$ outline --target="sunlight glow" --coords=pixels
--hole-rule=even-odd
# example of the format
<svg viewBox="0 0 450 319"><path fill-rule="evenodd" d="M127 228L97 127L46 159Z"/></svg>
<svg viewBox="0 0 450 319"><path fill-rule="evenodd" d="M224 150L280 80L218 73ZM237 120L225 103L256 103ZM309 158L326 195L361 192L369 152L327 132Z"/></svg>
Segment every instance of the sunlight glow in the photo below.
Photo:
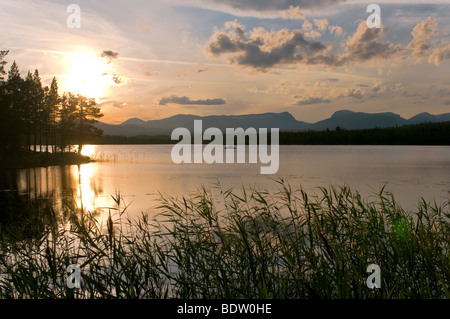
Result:
<svg viewBox="0 0 450 319"><path fill-rule="evenodd" d="M81 155L86 156L93 157L93 156L95 153L95 146L93 145L84 145L81 152Z"/></svg>
<svg viewBox="0 0 450 319"><path fill-rule="evenodd" d="M109 79L107 76L107 63L101 58L93 56L74 56L68 63L67 89L72 92L80 94L89 98L99 99L104 95L107 84L108 86Z"/></svg>

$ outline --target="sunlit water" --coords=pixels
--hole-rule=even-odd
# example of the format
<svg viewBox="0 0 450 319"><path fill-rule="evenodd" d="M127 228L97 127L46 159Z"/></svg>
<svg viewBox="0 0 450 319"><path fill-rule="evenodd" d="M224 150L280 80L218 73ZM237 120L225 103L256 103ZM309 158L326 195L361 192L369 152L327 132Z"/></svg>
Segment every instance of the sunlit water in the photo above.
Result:
<svg viewBox="0 0 450 319"><path fill-rule="evenodd" d="M277 175L260 175L261 164L173 164L170 154L173 146L168 145L109 145L107 146L85 146L83 153L94 158L96 162L79 166L67 166L20 170L3 174L0 188L5 189L16 188L22 193L35 197L53 196L57 207L63 207L66 198L73 198L78 206L91 210L97 209L106 210L116 206L112 197L119 193L127 204L131 204L128 213L137 215L141 212L153 213L158 203L159 193L174 196L188 195L202 186L213 190L218 181L223 189L234 187L238 192L244 185L276 192L278 185L272 180L282 178L294 188L302 187L311 194L318 191L319 186L341 185L346 184L367 197L373 195L386 185L386 189L393 192L397 200L406 209L414 209L421 197L439 204L449 200L450 184L450 147L394 146L280 146L280 167Z"/></svg>

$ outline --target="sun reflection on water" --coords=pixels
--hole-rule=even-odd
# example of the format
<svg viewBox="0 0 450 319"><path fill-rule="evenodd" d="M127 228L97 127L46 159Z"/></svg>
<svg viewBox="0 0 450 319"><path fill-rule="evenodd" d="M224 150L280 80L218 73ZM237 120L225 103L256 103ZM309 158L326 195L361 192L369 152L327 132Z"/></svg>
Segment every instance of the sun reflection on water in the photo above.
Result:
<svg viewBox="0 0 450 319"><path fill-rule="evenodd" d="M73 167L73 174L78 177L77 183L76 202L78 207L88 212L95 213L96 219L99 221L100 225L105 225L110 213L114 216L117 212L117 207L114 207L114 203L111 196L105 196L101 188L98 187L96 178L98 174L96 163L91 163ZM86 148L87 154L93 149L90 148Z"/></svg>
<svg viewBox="0 0 450 319"><path fill-rule="evenodd" d="M84 145L81 152L81 155L86 156L92 157L95 153L95 146L93 145Z"/></svg>
<svg viewBox="0 0 450 319"><path fill-rule="evenodd" d="M94 175L94 166L91 164L84 164L86 165L76 166L73 167L74 171L78 177L77 202L78 206L89 211L93 211L95 209L95 205L96 195L92 187L92 179Z"/></svg>

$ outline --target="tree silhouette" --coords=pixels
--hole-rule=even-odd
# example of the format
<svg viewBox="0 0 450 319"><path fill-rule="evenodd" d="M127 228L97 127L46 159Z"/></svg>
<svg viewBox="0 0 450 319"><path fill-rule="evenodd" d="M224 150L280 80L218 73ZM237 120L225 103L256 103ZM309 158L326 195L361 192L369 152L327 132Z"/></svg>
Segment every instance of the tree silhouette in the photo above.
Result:
<svg viewBox="0 0 450 319"><path fill-rule="evenodd" d="M81 154L82 149L87 140L93 137L102 135L102 131L94 126L95 123L97 123L97 119L101 118L103 115L94 98L89 99L81 95L77 95L77 99L78 101L76 114L77 116L77 124L76 124L78 132L78 153Z"/></svg>
<svg viewBox="0 0 450 319"><path fill-rule="evenodd" d="M81 153L83 145L93 138L101 135L102 131L94 126L98 119L103 116L99 107L94 99L89 99L81 95L75 95L70 92L65 92L61 97L58 92L57 78L53 77L50 87L43 87L40 75L37 69L33 72L29 71L23 80L20 74L20 70L15 60L11 65L6 82L4 77L6 61L3 60L9 51L0 51L0 165L7 158L11 159L16 157L25 156L31 151L49 153L50 144L52 153L70 151L71 145L78 144L78 153Z"/></svg>
<svg viewBox="0 0 450 319"><path fill-rule="evenodd" d="M5 153L12 152L16 152L19 150L21 142L20 138L24 128L24 123L23 118L27 113L25 110L26 102L24 88L24 81L20 76L20 71L16 62L14 61L8 73L8 78L5 89L6 111L6 118L3 119L2 128L4 130L3 135L5 139Z"/></svg>
<svg viewBox="0 0 450 319"><path fill-rule="evenodd" d="M4 158L6 154L7 150L7 140L8 142L7 130L9 110L9 103L7 97L7 90L6 83L4 80L4 76L6 73L4 67L6 63L3 59L8 53L8 51L0 51L0 158Z"/></svg>
<svg viewBox="0 0 450 319"><path fill-rule="evenodd" d="M29 70L24 81L22 90L24 98L24 102L22 107L20 111L20 116L25 125L25 142L27 150L31 150L32 130L32 120L33 116L32 116L34 100L33 94L34 88L34 82L32 73Z"/></svg>
<svg viewBox="0 0 450 319"><path fill-rule="evenodd" d="M5 50L0 50L0 85L1 85L4 79L3 75L7 74L6 73L4 69L4 65L5 66L7 62L3 60L5 56L10 52Z"/></svg>
<svg viewBox="0 0 450 319"><path fill-rule="evenodd" d="M53 77L52 82L50 88L48 92L46 92L45 101L44 111L47 121L45 126L46 142L46 151L48 152L49 139L50 141L51 139L52 151L53 154L56 150L56 140L57 118L58 109L61 99L58 93L58 84L56 78L57 77ZM48 137L51 133L51 138Z"/></svg>
<svg viewBox="0 0 450 319"><path fill-rule="evenodd" d="M34 142L34 150L37 150L37 145L42 146L42 129L45 125L43 124L48 120L44 116L44 111L43 113L44 105L44 90L42 86L40 75L38 70L36 69L33 75L32 80L33 80L32 84L32 102L31 106L32 122ZM39 148L40 152L42 150Z"/></svg>
<svg viewBox="0 0 450 319"><path fill-rule="evenodd" d="M75 95L69 92L63 94L59 111L58 135L59 139L59 149L61 152L65 152L69 146L70 146L76 131L76 116L77 104L78 102Z"/></svg>

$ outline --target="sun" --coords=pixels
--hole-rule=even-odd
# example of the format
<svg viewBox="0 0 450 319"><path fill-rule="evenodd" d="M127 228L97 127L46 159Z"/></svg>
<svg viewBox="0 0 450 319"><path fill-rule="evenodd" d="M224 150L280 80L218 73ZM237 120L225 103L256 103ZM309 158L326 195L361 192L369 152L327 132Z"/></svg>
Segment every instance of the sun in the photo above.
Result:
<svg viewBox="0 0 450 319"><path fill-rule="evenodd" d="M93 98L98 99L104 96L106 88L108 84L108 79L105 75L107 74L107 64L103 59L93 56L76 56L68 61L68 70L66 86L68 90L74 93L80 94L89 98Z"/></svg>

